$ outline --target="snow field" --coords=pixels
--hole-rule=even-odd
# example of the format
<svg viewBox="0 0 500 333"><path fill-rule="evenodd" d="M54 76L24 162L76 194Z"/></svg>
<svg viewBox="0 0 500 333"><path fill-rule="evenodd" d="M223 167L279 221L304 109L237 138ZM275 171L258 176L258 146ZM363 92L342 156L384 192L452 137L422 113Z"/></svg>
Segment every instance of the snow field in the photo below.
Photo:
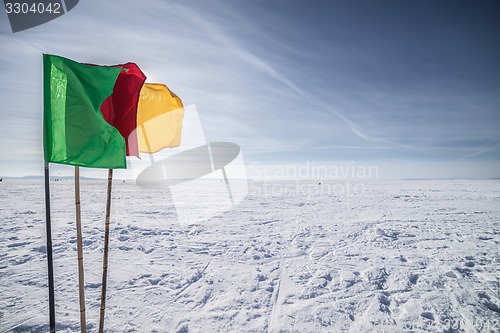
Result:
<svg viewBox="0 0 500 333"><path fill-rule="evenodd" d="M364 183L352 192L324 191L314 182L305 182L306 186L295 191L301 184L294 182L251 182L247 199L233 209L195 225L183 226L178 223L174 205L167 188L145 189L116 179L113 190L106 326L106 332L395 332L498 332L500 316L500 246L500 182L454 180L376 181ZM0 183L0 332L47 332L48 313L43 181L12 181ZM79 332L76 239L72 181L51 182L55 280L58 332ZM81 185L88 331L96 331L99 315L106 180L84 180ZM194 200L203 200L204 204L217 205L217 198L192 195ZM329 182L321 184L327 189L340 188Z"/></svg>

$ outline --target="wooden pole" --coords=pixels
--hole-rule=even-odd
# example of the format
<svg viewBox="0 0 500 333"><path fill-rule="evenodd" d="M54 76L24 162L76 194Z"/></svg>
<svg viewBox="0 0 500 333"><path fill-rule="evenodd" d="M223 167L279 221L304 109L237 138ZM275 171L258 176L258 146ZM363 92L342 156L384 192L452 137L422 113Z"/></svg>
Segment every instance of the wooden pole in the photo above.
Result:
<svg viewBox="0 0 500 333"><path fill-rule="evenodd" d="M224 166L222 166L221 169L224 179L226 186L233 208L235 207L234 199L232 193L232 192L228 179L226 171ZM211 147L210 142L207 142L208 152L211 163L212 172L213 171L215 171L215 167L213 161L213 156Z"/></svg>
<svg viewBox="0 0 500 333"><path fill-rule="evenodd" d="M228 179L225 169L224 165L221 169L221 170L223 174L224 179L228 193L230 197L230 199L232 203L233 209L235 206L234 199L232 193L232 192Z"/></svg>
<svg viewBox="0 0 500 333"><path fill-rule="evenodd" d="M151 147L145 126L144 127L144 123L142 123L141 126L141 130L147 147L149 156L150 156L150 160L152 165L155 164L154 158L152 153L151 152Z"/></svg>
<svg viewBox="0 0 500 333"><path fill-rule="evenodd" d="M53 258L51 228L50 200L49 179L49 167L48 162L45 162L44 168L45 170L45 187L46 221L46 236L47 240L46 244L47 250L48 272L49 301L49 329L50 333L56 332L55 325L55 304L54 287L53 264Z"/></svg>
<svg viewBox="0 0 500 333"><path fill-rule="evenodd" d="M108 174L106 211L105 216L105 231L104 248L103 261L102 284L101 301L100 314L99 329L99 333L102 333L104 328L105 310L106 299L107 279L108 262L109 244L110 222L111 193L112 185L113 169L109 169Z"/></svg>
<svg viewBox="0 0 500 333"><path fill-rule="evenodd" d="M81 333L86 333L85 303L84 282L84 275L83 254L82 237L81 216L80 199L79 168L77 165L75 168L75 194L76 216L77 238L78 265L79 279L79 290L80 312Z"/></svg>

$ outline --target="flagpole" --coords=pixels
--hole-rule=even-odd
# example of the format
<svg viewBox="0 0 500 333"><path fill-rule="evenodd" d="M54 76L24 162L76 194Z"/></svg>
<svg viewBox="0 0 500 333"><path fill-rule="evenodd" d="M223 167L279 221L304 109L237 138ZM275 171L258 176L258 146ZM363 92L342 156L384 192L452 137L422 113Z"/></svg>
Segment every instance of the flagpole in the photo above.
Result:
<svg viewBox="0 0 500 333"><path fill-rule="evenodd" d="M141 125L141 129L143 136L143 137L145 141L148 152L148 153L150 157L151 164L154 164L155 162L153 155L151 152L151 146L149 140L149 139L146 132L147 132L143 123Z"/></svg>
<svg viewBox="0 0 500 333"><path fill-rule="evenodd" d="M222 166L221 169L223 175L227 190L230 197L230 199L232 203L233 209L235 206L234 199L232 193L232 192L228 179L226 171L224 166Z"/></svg>
<svg viewBox="0 0 500 333"><path fill-rule="evenodd" d="M107 198L106 204L105 223L105 237L104 244L103 265L102 280L101 301L100 314L99 329L99 333L102 333L104 328L105 310L106 298L107 280L108 260L109 244L110 222L111 195L112 185L113 169L108 169Z"/></svg>
<svg viewBox="0 0 500 333"><path fill-rule="evenodd" d="M233 207L233 209L235 205L234 200L228 179L226 171L224 166L222 166L221 169L226 186L228 193ZM211 146L210 142L207 142L208 152L211 163L212 172L213 171L215 171L215 167L213 162L213 158Z"/></svg>
<svg viewBox="0 0 500 333"><path fill-rule="evenodd" d="M49 177L49 167L48 162L45 162L44 168L45 170L45 186L46 230L46 235L47 239L46 246L47 250L48 272L49 301L49 329L50 333L56 332L55 325L55 304L54 287L53 264L53 258L51 228L50 200Z"/></svg>
<svg viewBox="0 0 500 333"><path fill-rule="evenodd" d="M85 303L84 284L84 274L83 257L82 234L81 218L80 195L79 168L77 165L75 168L75 194L76 216L77 238L78 265L79 279L79 291L80 311L80 315L81 333L86 333Z"/></svg>

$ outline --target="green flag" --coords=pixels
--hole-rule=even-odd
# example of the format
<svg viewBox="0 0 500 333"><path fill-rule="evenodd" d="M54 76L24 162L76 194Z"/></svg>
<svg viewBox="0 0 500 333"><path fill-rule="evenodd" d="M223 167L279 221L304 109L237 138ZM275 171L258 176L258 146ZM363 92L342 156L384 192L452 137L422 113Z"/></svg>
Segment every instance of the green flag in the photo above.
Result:
<svg viewBox="0 0 500 333"><path fill-rule="evenodd" d="M126 147L125 140L117 129L107 123L104 119L100 109L102 102L112 93L115 82L122 68L89 65L83 64L58 56L43 54L44 70L44 153L45 161L49 162L96 168L126 168Z"/></svg>

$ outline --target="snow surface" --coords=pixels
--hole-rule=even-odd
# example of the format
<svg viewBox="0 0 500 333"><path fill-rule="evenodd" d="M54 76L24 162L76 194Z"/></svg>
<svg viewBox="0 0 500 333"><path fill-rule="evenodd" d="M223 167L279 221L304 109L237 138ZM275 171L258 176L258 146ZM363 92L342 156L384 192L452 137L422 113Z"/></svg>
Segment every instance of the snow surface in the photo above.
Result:
<svg viewBox="0 0 500 333"><path fill-rule="evenodd" d="M111 332L420 332L498 332L500 317L500 204L500 181L417 180L411 181L376 181L363 183L348 194L346 183L284 182L251 182L247 198L235 208L196 225L183 226L178 223L173 203L167 188L146 189L138 187L131 181L114 181L113 192L108 289L105 330ZM0 182L0 332L48 332L48 302L43 181L9 181ZM79 332L79 313L73 181L51 182L55 281L58 332ZM81 185L88 332L97 332L99 315L106 180L85 180ZM195 198L191 199L217 205L217 197Z"/></svg>

